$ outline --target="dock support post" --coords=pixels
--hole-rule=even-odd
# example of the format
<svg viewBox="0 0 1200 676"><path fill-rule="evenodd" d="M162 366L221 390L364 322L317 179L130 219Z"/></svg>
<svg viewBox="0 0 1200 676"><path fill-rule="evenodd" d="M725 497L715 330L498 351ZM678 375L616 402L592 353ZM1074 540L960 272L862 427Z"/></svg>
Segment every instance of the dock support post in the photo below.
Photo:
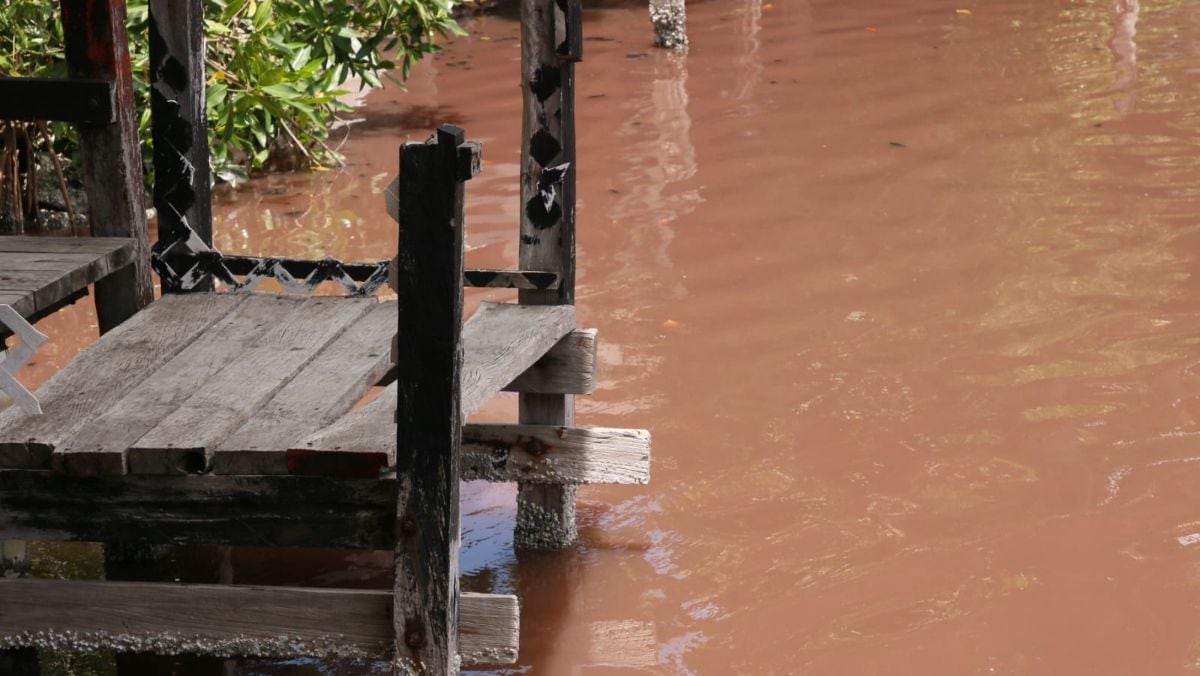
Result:
<svg viewBox="0 0 1200 676"><path fill-rule="evenodd" d="M212 245L212 229L209 150L207 134L203 20L203 0L150 0L149 8L151 103L151 124L155 178L153 190L154 205L157 213L159 237L156 251L182 240L186 241L192 231L207 245ZM179 292L178 278L173 275L161 275L164 292ZM214 286L209 276L194 287L191 291L211 291Z"/></svg>
<svg viewBox="0 0 1200 676"><path fill-rule="evenodd" d="M83 124L79 126L83 176L89 197L91 235L132 238L135 242L135 251L132 263L96 284L96 305L101 333L112 329L153 300L141 154L135 115L132 77L126 29L125 0L61 0L66 59L71 77L108 80L116 84L116 124Z"/></svg>
<svg viewBox="0 0 1200 676"><path fill-rule="evenodd" d="M521 0L522 46L522 73L524 104L522 143L520 257L521 268L559 272L561 282L557 290L520 290L519 302L531 305L574 304L575 294L575 181L574 64L582 59L582 10L580 0ZM523 483L519 486L517 524L513 544L522 549L559 549L571 545L576 538L575 486ZM574 421L574 395L521 394L519 400L521 424L573 425Z"/></svg>
<svg viewBox="0 0 1200 676"><path fill-rule="evenodd" d="M41 672L36 648L20 648L18 649L0 650L0 674L15 676L38 676ZM0 578L10 575L20 578L28 564L28 542L13 540L0 540Z"/></svg>
<svg viewBox="0 0 1200 676"><path fill-rule="evenodd" d="M393 283L399 298L396 342L398 395L397 406L397 510L394 596L395 674L458 674L459 526L459 483L462 423L460 373L462 368L463 248L464 181L479 167L479 146L464 143L464 130L445 124L438 129L435 142L401 146L398 204L401 235Z"/></svg>
<svg viewBox="0 0 1200 676"><path fill-rule="evenodd" d="M655 35L655 44L660 47L671 49L682 49L688 46L688 38L686 30L686 9L685 0L650 0L649 12Z"/></svg>

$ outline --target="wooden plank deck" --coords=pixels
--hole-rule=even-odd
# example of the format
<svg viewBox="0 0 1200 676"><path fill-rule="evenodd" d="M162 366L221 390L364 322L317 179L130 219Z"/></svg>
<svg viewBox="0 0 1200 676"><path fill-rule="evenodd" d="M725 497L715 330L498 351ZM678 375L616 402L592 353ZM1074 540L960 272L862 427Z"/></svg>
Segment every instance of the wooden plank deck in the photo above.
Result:
<svg viewBox="0 0 1200 676"><path fill-rule="evenodd" d="M202 293L166 296L88 348L39 390L46 414L30 417L14 408L0 413L0 469L45 470L77 477L211 473L230 476L281 475L371 478L397 463L394 382L368 404L351 410L393 366L388 346L396 328L397 304L373 299ZM463 327L462 408L468 415L500 390L517 385L554 391L587 391L594 384L595 332L574 330L574 309L569 306L526 306L486 303ZM642 431L527 425L466 425L463 430L463 474L470 479L580 483L645 483L649 477L649 436Z"/></svg>
<svg viewBox="0 0 1200 676"><path fill-rule="evenodd" d="M86 290L90 285L133 262L134 244L133 239L96 237L46 237L2 236L0 240L0 304L10 305L25 318L36 319L73 300Z"/></svg>

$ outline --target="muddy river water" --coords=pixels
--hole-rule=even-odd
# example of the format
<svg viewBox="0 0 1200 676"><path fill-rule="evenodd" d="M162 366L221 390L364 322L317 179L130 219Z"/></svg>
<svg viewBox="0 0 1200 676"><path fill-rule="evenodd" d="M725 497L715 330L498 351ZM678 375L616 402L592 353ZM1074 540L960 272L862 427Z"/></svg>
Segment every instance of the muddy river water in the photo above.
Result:
<svg viewBox="0 0 1200 676"><path fill-rule="evenodd" d="M523 601L520 665L501 674L1182 674L1200 670L1200 162L1200 3L1179 0L697 0L689 4L691 50L684 58L652 48L644 2L586 2L586 61L579 66L579 313L601 336L601 388L578 404L582 424L650 428L654 435L653 480L646 487L588 487L580 492L581 543L563 554L517 554L511 549L515 488L472 484L465 489L463 566L467 589L519 593ZM468 34L416 69L408 89L374 92L342 148L349 162L342 171L269 177L219 197L216 240L222 251L374 259L391 256L397 239L379 193L396 169L397 144L450 120L484 143L485 172L468 184L469 265L515 267L520 116L518 24L504 11L466 21ZM273 561L246 552L234 580L373 585L383 569L373 556ZM56 340L26 378L42 379L95 333L83 304L42 324ZM244 673L371 673L370 666L244 664ZM501 398L479 415L493 421L512 416L516 402ZM509 298L498 290L471 298Z"/></svg>

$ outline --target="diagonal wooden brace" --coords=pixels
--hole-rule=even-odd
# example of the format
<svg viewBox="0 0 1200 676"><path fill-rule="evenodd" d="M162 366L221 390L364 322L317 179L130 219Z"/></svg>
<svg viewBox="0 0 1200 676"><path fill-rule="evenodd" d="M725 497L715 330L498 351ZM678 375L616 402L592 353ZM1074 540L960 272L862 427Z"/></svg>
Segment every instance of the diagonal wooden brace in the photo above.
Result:
<svg viewBox="0 0 1200 676"><path fill-rule="evenodd" d="M9 305L0 305L0 325L21 339L18 346L6 352L0 352L0 391L10 396L28 415L40 415L42 411L38 399L15 378L15 373L28 362L39 346L46 342L47 336L38 331Z"/></svg>

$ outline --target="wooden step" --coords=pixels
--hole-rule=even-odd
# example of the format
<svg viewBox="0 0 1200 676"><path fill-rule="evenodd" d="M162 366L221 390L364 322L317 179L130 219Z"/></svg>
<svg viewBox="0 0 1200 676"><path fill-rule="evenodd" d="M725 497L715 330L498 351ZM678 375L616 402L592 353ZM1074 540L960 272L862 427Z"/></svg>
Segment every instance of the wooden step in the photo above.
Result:
<svg viewBox="0 0 1200 676"><path fill-rule="evenodd" d="M394 638L392 621L393 595L390 591L244 586L19 579L0 579L0 649L33 646L58 650L87 650L98 644L120 650L151 651L160 654L194 654L277 658L326 657L377 659L390 657ZM463 593L459 599L459 653L464 664L500 664L516 662L519 636L519 610L516 596Z"/></svg>

